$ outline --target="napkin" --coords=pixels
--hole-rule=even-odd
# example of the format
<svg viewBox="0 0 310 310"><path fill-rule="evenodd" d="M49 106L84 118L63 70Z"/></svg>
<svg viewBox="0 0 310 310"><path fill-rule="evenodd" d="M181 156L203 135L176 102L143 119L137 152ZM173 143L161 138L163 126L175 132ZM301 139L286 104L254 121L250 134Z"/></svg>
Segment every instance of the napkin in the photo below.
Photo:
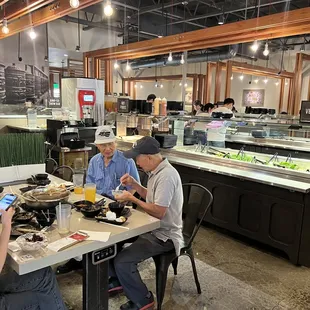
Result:
<svg viewBox="0 0 310 310"><path fill-rule="evenodd" d="M94 241L107 242L109 239L111 232L101 232L85 230L80 230L81 232L86 233L89 237L86 239L89 240Z"/></svg>

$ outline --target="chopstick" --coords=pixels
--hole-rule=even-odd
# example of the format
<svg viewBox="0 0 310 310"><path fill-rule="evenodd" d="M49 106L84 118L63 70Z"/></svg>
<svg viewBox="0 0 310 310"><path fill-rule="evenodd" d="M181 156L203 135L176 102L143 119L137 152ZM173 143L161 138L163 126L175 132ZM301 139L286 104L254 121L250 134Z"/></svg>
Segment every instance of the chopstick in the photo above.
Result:
<svg viewBox="0 0 310 310"><path fill-rule="evenodd" d="M131 228L120 226L122 225L117 225L109 223L103 222L99 222L106 225L110 225L116 227L128 230Z"/></svg>

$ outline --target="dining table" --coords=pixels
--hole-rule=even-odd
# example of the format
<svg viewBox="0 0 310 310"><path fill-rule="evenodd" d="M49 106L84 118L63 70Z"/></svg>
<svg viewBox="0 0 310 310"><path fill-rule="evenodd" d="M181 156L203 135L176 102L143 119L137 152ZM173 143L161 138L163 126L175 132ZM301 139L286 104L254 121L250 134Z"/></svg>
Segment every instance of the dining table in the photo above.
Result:
<svg viewBox="0 0 310 310"><path fill-rule="evenodd" d="M83 310L104 310L108 309L108 301L109 297L108 290L109 266L109 259L113 258L116 254L117 249L116 244L138 236L145 233L150 232L160 227L160 221L144 212L129 207L131 213L126 222L122 225L114 225L102 222L99 222L92 218L85 218L82 213L72 209L71 213L70 228L70 234L82 230L97 232L110 232L110 236L106 242L98 241L82 241L72 246L57 252L52 251L47 247L36 251L32 251L28 253L22 250L15 252L8 250L8 256L7 263L17 274L22 275L27 274L40 269L58 264L75 257L79 256L83 256ZM59 234L57 227L57 221L55 221L51 227L45 232L49 243L59 240L66 236ZM19 183L9 186L5 186L2 194L11 193L15 194L22 199L20 189L28 185ZM84 195L72 192L69 197L68 203L73 203L77 201L84 200ZM58 185L66 181L49 175L52 184ZM96 194L96 201L102 200L103 196ZM107 197L105 206L113 201Z"/></svg>

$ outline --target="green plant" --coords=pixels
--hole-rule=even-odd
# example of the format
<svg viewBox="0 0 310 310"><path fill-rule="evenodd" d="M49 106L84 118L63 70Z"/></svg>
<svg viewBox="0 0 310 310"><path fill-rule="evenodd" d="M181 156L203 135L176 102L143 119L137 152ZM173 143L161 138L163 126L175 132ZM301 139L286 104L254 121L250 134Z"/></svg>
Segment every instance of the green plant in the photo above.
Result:
<svg viewBox="0 0 310 310"><path fill-rule="evenodd" d="M45 162L45 148L44 144L45 138L43 134L37 133L14 133L10 134L0 134L0 167L5 167L15 165L40 164Z"/></svg>

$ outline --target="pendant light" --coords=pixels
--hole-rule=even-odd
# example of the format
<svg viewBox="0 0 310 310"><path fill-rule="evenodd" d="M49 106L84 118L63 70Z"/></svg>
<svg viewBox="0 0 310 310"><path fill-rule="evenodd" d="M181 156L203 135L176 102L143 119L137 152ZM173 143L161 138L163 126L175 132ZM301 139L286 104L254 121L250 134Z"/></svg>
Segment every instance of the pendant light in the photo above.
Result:
<svg viewBox="0 0 310 310"><path fill-rule="evenodd" d="M168 58L168 62L172 62L173 58L172 56L172 52L170 52Z"/></svg>
<svg viewBox="0 0 310 310"><path fill-rule="evenodd" d="M240 78L241 81L243 81L244 77L243 73L242 73L239 78Z"/></svg>
<svg viewBox="0 0 310 310"><path fill-rule="evenodd" d="M113 10L111 3L111 1L109 0L107 0L104 6L104 15L108 17L112 16L114 11Z"/></svg>
<svg viewBox="0 0 310 310"><path fill-rule="evenodd" d="M79 0L70 0L69 2L71 7L75 9L79 7L80 3Z"/></svg>
<svg viewBox="0 0 310 310"><path fill-rule="evenodd" d="M185 62L184 58L184 54L182 54L181 57L180 63L183 65Z"/></svg>
<svg viewBox="0 0 310 310"><path fill-rule="evenodd" d="M34 40L36 39L37 35L38 34L34 31L33 27L29 32L28 34L31 39Z"/></svg>
<svg viewBox="0 0 310 310"><path fill-rule="evenodd" d="M75 51L78 52L80 51L80 42L81 44L80 39L80 25L79 10L78 12L78 25L77 23L78 31L78 45L76 47Z"/></svg>
<svg viewBox="0 0 310 310"><path fill-rule="evenodd" d="M269 54L268 42L266 42L264 52L263 50L263 54L266 58Z"/></svg>
<svg viewBox="0 0 310 310"><path fill-rule="evenodd" d="M254 81L257 85L259 81L259 80L257 77Z"/></svg>
<svg viewBox="0 0 310 310"><path fill-rule="evenodd" d="M233 73L230 78L232 81L234 78Z"/></svg>
<svg viewBox="0 0 310 310"><path fill-rule="evenodd" d="M130 71L131 69L131 67L128 60L127 59L126 67L126 71Z"/></svg>
<svg viewBox="0 0 310 310"><path fill-rule="evenodd" d="M258 40L255 40L252 45L251 48L251 50L255 53L256 53L259 47L259 43Z"/></svg>
<svg viewBox="0 0 310 310"><path fill-rule="evenodd" d="M265 85L266 84L268 83L268 79L266 77L264 80Z"/></svg>
<svg viewBox="0 0 310 310"><path fill-rule="evenodd" d="M119 63L118 65L117 59L114 64L114 69L118 69L119 67Z"/></svg>
<svg viewBox="0 0 310 310"><path fill-rule="evenodd" d="M6 7L4 3L3 8L4 12L3 16L2 27L2 33L6 35L9 33L8 22L6 18L5 17L5 7Z"/></svg>

